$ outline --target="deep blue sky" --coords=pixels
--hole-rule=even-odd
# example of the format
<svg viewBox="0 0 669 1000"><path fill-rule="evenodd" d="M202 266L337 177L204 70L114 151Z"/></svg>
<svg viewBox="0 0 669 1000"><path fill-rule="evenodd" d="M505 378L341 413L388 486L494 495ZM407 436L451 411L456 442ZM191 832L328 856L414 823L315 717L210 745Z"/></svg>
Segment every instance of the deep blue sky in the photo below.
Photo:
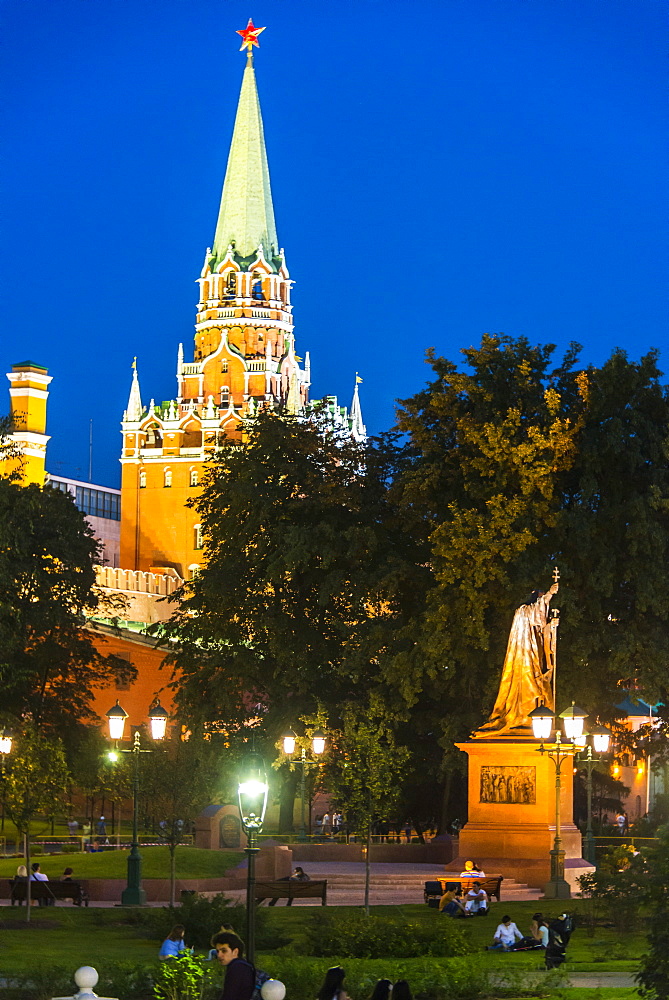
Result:
<svg viewBox="0 0 669 1000"><path fill-rule="evenodd" d="M2 188L5 193L1 365L32 358L51 371L49 470L87 478L89 419L94 418L94 481L118 485L119 421L129 393L131 359L137 354L143 399L174 396L177 345L191 358L197 275L212 240L244 61L236 32L249 18L266 27L256 61L279 236L293 279L298 352L312 351L313 397L332 392L349 404L356 369L363 377L363 412L372 433L392 425L395 399L415 393L431 374L423 359L428 346L453 359L486 331L528 336L533 342L584 343L584 360L601 363L616 345L637 358L651 346L666 346L666 211L663 198L666 8L660 0L426 0L422 4L382 0L252 0L5 0L2 11Z"/></svg>

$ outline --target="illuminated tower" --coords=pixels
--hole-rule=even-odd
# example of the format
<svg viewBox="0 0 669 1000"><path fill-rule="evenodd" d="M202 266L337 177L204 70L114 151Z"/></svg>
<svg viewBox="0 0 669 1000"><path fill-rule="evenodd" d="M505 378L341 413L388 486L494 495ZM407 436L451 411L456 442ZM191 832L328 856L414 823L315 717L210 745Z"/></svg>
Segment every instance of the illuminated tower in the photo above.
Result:
<svg viewBox="0 0 669 1000"><path fill-rule="evenodd" d="M44 368L31 361L13 364L12 369L6 376L10 383L10 418L12 427L11 440L19 449L21 457L17 459L9 459L3 464L2 473L7 474L13 471L20 473L23 485L35 483L41 486L45 480L45 464L47 444L50 438L46 433L46 411L49 392L48 387L52 379Z"/></svg>
<svg viewBox="0 0 669 1000"><path fill-rule="evenodd" d="M145 571L170 567L187 578L197 572L201 559L197 513L186 506L201 480L203 463L226 438L241 439L244 420L253 416L260 405L295 416L306 412L310 379L309 354L302 368L295 353L291 299L291 278L277 237L263 127L252 55L260 31L251 23L240 33L247 55L213 245L207 249L200 277L193 361L184 361L183 347L179 346L176 371L177 393L173 400L143 407L136 363L128 403L123 420L121 566ZM363 427L356 387L357 411L350 420L347 411L337 407L338 423L345 419L352 434Z"/></svg>

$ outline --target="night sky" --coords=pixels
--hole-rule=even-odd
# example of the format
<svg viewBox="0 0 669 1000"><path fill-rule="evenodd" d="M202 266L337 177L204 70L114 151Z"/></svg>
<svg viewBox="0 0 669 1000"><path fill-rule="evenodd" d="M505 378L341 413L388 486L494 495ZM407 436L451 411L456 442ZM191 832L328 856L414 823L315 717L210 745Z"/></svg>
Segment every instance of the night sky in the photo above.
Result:
<svg viewBox="0 0 669 1000"><path fill-rule="evenodd" d="M4 197L0 365L31 359L49 368L54 378L49 405L49 472L87 480L89 421L94 427L93 481L118 486L119 422L128 397L133 356L137 355L143 401L173 398L178 343L191 360L197 277L213 235L244 62L235 30L252 20L267 27L255 56L279 237L291 271L298 354L312 351L312 398L332 392L349 405L356 371L360 371L363 414L372 434L393 425L395 400L418 391L430 374L423 357L428 346L453 359L489 331L565 346L574 339L584 345L583 360L601 363L617 345L636 359L652 347L666 347L665 64L666 4L650 0L432 0L426 2L253 0L5 0L2 9L2 186Z"/></svg>

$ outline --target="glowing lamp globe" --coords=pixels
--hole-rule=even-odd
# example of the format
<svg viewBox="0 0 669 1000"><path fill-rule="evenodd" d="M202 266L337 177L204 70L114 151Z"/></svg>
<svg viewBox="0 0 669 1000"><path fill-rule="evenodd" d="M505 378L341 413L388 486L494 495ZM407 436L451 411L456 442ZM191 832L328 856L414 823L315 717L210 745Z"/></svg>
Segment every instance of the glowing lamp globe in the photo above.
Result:
<svg viewBox="0 0 669 1000"><path fill-rule="evenodd" d="M287 755L291 755L295 752L296 740L296 735L290 728L282 735L283 752Z"/></svg>
<svg viewBox="0 0 669 1000"><path fill-rule="evenodd" d="M5 728L0 735L0 754L6 755L11 752L13 738L12 733Z"/></svg>
<svg viewBox="0 0 669 1000"><path fill-rule="evenodd" d="M536 739L546 740L550 739L552 731L555 716L553 712L544 705L540 705L528 714L532 724L533 734Z"/></svg>
<svg viewBox="0 0 669 1000"><path fill-rule="evenodd" d="M325 752L325 735L323 731L318 729L313 733L312 742L312 747L314 754L319 755Z"/></svg>
<svg viewBox="0 0 669 1000"><path fill-rule="evenodd" d="M162 707L158 699L155 704L149 709L149 717L151 725L152 737L155 740L162 740L165 736L167 723L169 716L168 712Z"/></svg>
<svg viewBox="0 0 669 1000"><path fill-rule="evenodd" d="M268 789L263 760L258 753L251 753L245 760L243 770L243 776L238 785L238 798L240 814L243 825L247 831L261 831L267 803Z"/></svg>
<svg viewBox="0 0 669 1000"><path fill-rule="evenodd" d="M270 979L265 982L261 988L261 997L265 1000L284 1000L286 993L286 987L281 981Z"/></svg>
<svg viewBox="0 0 669 1000"><path fill-rule="evenodd" d="M607 753L609 749L611 740L611 734L609 730L602 726L596 726L591 729L591 734L593 748L596 753Z"/></svg>
<svg viewBox="0 0 669 1000"><path fill-rule="evenodd" d="M573 703L570 707L559 715L563 722L563 727L565 736L568 740L575 741L583 735L585 719L589 716L587 713Z"/></svg>
<svg viewBox="0 0 669 1000"><path fill-rule="evenodd" d="M123 735L125 723L128 716L117 700L116 704L111 709L107 711L106 716L108 720L110 738L113 740L119 740L123 739Z"/></svg>

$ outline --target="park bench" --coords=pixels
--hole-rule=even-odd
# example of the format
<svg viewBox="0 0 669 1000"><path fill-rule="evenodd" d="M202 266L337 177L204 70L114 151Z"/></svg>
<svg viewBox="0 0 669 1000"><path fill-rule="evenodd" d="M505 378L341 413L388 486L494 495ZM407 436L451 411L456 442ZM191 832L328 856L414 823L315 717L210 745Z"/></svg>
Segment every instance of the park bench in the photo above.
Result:
<svg viewBox="0 0 669 1000"><path fill-rule="evenodd" d="M78 881L68 882L57 882L31 881L31 899L40 900L46 900L50 903L56 900L72 898L74 905L89 905L89 896L85 885ZM10 900L12 907L17 901L21 906L27 897L27 879L9 879L10 894Z"/></svg>
<svg viewBox="0 0 669 1000"><path fill-rule="evenodd" d="M425 882L424 899L427 905L438 905L438 901L445 891L447 886L460 886L465 895L476 881L486 892L490 899L495 898L501 902L501 884L504 876L498 875L480 877L476 879L465 877L443 877Z"/></svg>
<svg viewBox="0 0 669 1000"><path fill-rule="evenodd" d="M288 879L275 881L255 881L255 900L259 905L266 899L272 900L287 899L289 906L294 899L313 898L320 898L322 905L326 906L327 880L314 880L304 881Z"/></svg>

